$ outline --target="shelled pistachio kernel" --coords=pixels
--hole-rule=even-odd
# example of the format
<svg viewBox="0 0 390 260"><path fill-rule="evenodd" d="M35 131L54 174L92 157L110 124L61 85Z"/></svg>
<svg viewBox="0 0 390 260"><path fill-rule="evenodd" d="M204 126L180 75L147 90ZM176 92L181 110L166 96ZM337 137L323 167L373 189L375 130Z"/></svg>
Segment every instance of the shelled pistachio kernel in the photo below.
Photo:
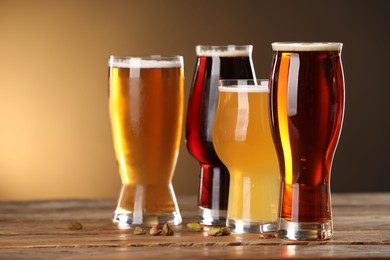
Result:
<svg viewBox="0 0 390 260"><path fill-rule="evenodd" d="M80 230L84 227L83 226L81 223L77 222L72 222L68 224L68 229L73 230Z"/></svg>
<svg viewBox="0 0 390 260"><path fill-rule="evenodd" d="M210 236L220 236L222 235L222 231L220 227L213 227L209 229L207 233Z"/></svg>
<svg viewBox="0 0 390 260"><path fill-rule="evenodd" d="M228 227L213 227L212 228L211 227L207 233L209 236L226 236L231 234L231 233Z"/></svg>
<svg viewBox="0 0 390 260"><path fill-rule="evenodd" d="M189 230L194 232L198 232L202 231L202 226L198 223L189 223L186 225Z"/></svg>
<svg viewBox="0 0 390 260"><path fill-rule="evenodd" d="M133 232L134 235L144 235L146 234L146 230L142 227L138 226L136 226Z"/></svg>

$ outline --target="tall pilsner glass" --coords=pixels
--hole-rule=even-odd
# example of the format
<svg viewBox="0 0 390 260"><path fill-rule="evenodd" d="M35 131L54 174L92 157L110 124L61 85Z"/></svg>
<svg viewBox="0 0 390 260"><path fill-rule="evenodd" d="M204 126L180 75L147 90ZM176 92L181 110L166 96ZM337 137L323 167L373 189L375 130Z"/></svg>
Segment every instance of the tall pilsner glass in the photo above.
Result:
<svg viewBox="0 0 390 260"><path fill-rule="evenodd" d="M198 204L199 208L199 223L206 225L225 225L226 221L226 213L228 201L229 183L229 173L227 168L221 161L215 151L212 140L212 128L218 100L218 79L239 79L241 78L252 79L256 78L251 56L253 47L249 45L240 46L228 45L226 46L196 46L197 61L188 105L186 121L186 142L188 150L201 164Z"/></svg>
<svg viewBox="0 0 390 260"><path fill-rule="evenodd" d="M316 240L329 239L333 233L333 226L330 187L330 179L331 167L335 150L338 142L343 122L344 108L344 83L343 70L341 62L341 43L288 43L278 42L271 44L274 52L270 83L271 87L271 117L274 139L279 158L281 170L281 198L278 225L278 235L282 238L294 240Z"/></svg>
<svg viewBox="0 0 390 260"><path fill-rule="evenodd" d="M142 225L149 226L161 223L180 224L182 219L179 210L171 182L177 159L181 137L184 100L183 58L181 56L171 57L152 56L148 57L119 57L111 56L109 60L109 108L114 147L122 183L122 189L113 221L120 226Z"/></svg>

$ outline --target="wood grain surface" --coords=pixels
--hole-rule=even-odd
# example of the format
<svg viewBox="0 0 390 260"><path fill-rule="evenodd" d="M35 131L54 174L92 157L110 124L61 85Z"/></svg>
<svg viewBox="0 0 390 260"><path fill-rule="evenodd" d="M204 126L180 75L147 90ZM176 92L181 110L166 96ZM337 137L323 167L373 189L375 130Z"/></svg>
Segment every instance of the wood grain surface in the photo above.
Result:
<svg viewBox="0 0 390 260"><path fill-rule="evenodd" d="M139 236L133 235L133 229L120 229L114 225L111 220L116 200L76 200L0 202L0 259L50 259L54 258L71 259L179 259L280 259L288 258L297 259L390 259L390 193L369 193L349 194L333 194L334 237L327 241L287 241L276 238L268 239L262 239L256 234L233 234L221 237L210 237L204 232L192 232L187 229L186 223L195 221L197 210L196 197L179 197L178 200L183 219L183 224L173 228L176 233L172 236L155 236L145 235ZM68 225L73 222L80 222L83 226L82 230L69 230Z"/></svg>

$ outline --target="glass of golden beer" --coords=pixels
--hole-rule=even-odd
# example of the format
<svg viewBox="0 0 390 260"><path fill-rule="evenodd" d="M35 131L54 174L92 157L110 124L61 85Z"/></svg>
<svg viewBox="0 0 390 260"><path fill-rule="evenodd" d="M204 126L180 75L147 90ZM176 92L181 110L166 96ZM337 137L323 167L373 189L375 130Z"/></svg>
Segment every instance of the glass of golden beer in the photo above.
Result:
<svg viewBox="0 0 390 260"><path fill-rule="evenodd" d="M109 110L114 148L122 184L122 188L113 220L119 226L143 225L148 226L164 223L176 225L181 223L181 217L171 181L177 161L182 130L184 98L184 83L183 60L182 56L168 57L153 56L149 57L122 57L110 56L109 61Z"/></svg>
<svg viewBox="0 0 390 260"><path fill-rule="evenodd" d="M278 160L271 133L269 118L269 93L268 80L219 80L219 91L218 104L213 126L213 141L216 152L228 169L230 174L230 185L227 218L227 224L234 233L251 233L276 232L276 227L278 210L280 183L279 178L280 174Z"/></svg>
<svg viewBox="0 0 390 260"><path fill-rule="evenodd" d="M320 240L332 238L333 233L333 226L330 187L330 181L331 167L335 150L338 143L343 121L344 109L344 79L341 58L342 43L299 43L277 42L272 44L274 54L270 78L271 96L271 122L275 144L280 162L281 174L281 194L280 211L278 221L278 237L293 240Z"/></svg>

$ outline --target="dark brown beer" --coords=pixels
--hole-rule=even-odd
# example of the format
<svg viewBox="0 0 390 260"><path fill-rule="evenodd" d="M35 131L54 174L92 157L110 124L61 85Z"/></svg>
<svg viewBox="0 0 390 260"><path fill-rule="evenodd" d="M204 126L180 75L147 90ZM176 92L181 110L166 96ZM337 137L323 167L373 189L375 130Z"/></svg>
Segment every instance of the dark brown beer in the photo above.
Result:
<svg viewBox="0 0 390 260"><path fill-rule="evenodd" d="M229 173L225 165L221 162L214 149L212 141L212 128L218 100L218 79L256 79L251 56L252 46L196 46L197 57L198 56L188 105L186 121L186 142L188 150L201 164L201 168L199 194L199 217L202 224L212 225L214 224L218 225L225 224L229 189Z"/></svg>
<svg viewBox="0 0 390 260"><path fill-rule="evenodd" d="M332 220L330 193L330 176L333 157L338 142L343 120L344 104L344 86L343 71L340 58L341 44L337 43L320 44L289 44L278 43L273 44L274 54L271 78L271 117L274 140L280 162L281 174L281 192L280 219L283 221L305 223L325 223Z"/></svg>

